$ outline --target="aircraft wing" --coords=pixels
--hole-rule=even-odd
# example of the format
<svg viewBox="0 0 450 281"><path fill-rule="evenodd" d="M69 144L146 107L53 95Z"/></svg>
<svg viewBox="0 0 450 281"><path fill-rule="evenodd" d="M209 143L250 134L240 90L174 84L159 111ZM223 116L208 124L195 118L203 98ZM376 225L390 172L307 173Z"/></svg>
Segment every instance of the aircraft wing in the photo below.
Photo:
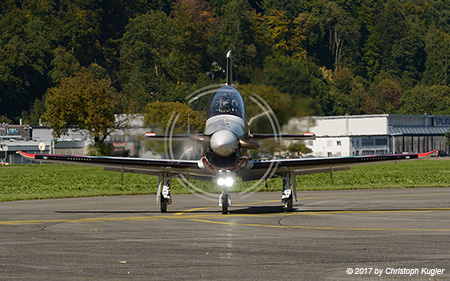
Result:
<svg viewBox="0 0 450 281"><path fill-rule="evenodd" d="M115 157L83 156L38 154L32 154L18 151L19 154L28 159L35 161L62 163L104 167L105 170L120 171L125 172L155 175L162 173L166 173L172 175L182 174L188 178L204 180L211 180L215 175L207 170L200 168L201 164L196 160L180 160ZM295 175L299 175L347 170L352 166L382 163L392 161L398 161L423 158L432 155L435 151L418 154L403 154L383 155L344 157L313 158L291 159L280 159L257 161L250 161L250 169L244 169L239 175L244 180L256 180L276 176L282 176L288 173Z"/></svg>
<svg viewBox="0 0 450 281"><path fill-rule="evenodd" d="M283 140L315 140L316 136L313 132L308 132L301 135L297 134L251 134L250 138L254 141L264 140L269 139L280 138Z"/></svg>
<svg viewBox="0 0 450 281"><path fill-rule="evenodd" d="M252 161L252 168L244 171L242 175L243 180L254 180L262 178L265 174L269 173L280 176L290 172L294 175L299 175L347 170L354 166L383 163L385 162L406 160L423 158L431 155L436 152L434 150L430 152L417 154L403 154L381 155L364 156L344 157L311 158L291 159L278 159L262 161Z"/></svg>
<svg viewBox="0 0 450 281"><path fill-rule="evenodd" d="M17 151L20 155L30 160L47 162L73 164L104 167L105 170L119 171L152 175L157 175L161 173L165 173L172 175L182 174L190 178L209 180L215 175L199 168L199 161L191 160L180 160L158 159L135 158L123 157L111 157L89 156L56 155L42 154L33 154Z"/></svg>
<svg viewBox="0 0 450 281"><path fill-rule="evenodd" d="M211 137L203 134L185 134L163 135L158 135L154 133L145 133L144 137L150 140L157 141L191 141L196 142L202 144L209 145L210 138Z"/></svg>

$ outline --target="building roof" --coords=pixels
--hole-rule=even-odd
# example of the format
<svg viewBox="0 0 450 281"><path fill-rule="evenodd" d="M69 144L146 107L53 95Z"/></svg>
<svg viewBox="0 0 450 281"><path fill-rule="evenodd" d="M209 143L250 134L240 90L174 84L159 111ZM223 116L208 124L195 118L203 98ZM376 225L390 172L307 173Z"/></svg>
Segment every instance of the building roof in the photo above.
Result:
<svg viewBox="0 0 450 281"><path fill-rule="evenodd" d="M449 131L449 127L389 127L389 133L392 135L444 135Z"/></svg>

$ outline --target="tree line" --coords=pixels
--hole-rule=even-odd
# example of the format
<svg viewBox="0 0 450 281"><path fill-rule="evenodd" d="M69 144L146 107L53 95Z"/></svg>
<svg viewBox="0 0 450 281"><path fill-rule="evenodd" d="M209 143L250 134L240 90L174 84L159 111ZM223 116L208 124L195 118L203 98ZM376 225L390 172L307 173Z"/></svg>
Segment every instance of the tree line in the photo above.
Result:
<svg viewBox="0 0 450 281"><path fill-rule="evenodd" d="M37 124L39 118L60 119L64 116L70 121L60 125L77 122L76 118L90 119L83 111L75 112L81 106L82 94L103 93L88 104L92 111L104 112L109 119L112 113L152 111L150 104L186 102L185 97L194 90L205 86L224 82L225 54L231 48L233 56L234 80L244 92L255 92L272 101L271 105L284 121L293 116L391 113L410 114L450 114L450 25L450 2L438 0L425 1L415 0L321 0L317 1L295 0L177 0L36 0L3 0L0 5L0 122L17 122L20 118L31 124ZM195 110L204 110L204 104L192 104ZM57 104L64 106L67 111L55 110ZM106 102L106 108L94 106ZM57 100L60 94L67 100Z"/></svg>

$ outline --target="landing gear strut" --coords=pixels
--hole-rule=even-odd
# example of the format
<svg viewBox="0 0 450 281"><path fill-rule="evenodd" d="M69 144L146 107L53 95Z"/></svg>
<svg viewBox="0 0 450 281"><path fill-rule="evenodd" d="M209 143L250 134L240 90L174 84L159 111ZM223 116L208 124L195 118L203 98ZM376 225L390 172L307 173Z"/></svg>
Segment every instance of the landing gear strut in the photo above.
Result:
<svg viewBox="0 0 450 281"><path fill-rule="evenodd" d="M163 213L167 212L167 206L171 204L172 200L170 192L170 180L167 175L167 174L163 173L158 176L158 181L157 198L157 202L160 206L160 210L162 214Z"/></svg>
<svg viewBox="0 0 450 281"><path fill-rule="evenodd" d="M293 209L293 204L294 196L296 200L295 176L293 174L289 173L289 175L288 173L284 179L283 177L283 193L281 199L281 200L286 212L291 212Z"/></svg>

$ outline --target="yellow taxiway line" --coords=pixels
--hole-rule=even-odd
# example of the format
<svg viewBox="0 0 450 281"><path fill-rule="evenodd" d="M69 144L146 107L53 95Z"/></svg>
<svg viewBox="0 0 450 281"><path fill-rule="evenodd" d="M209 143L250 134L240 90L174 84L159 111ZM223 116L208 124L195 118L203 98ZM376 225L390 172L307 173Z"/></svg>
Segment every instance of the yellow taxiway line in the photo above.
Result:
<svg viewBox="0 0 450 281"><path fill-rule="evenodd" d="M223 219L241 217L253 218L289 216L303 215L316 216L348 214L371 214L394 213L408 213L427 212L450 211L450 208L421 208L398 210L356 210L304 211L288 213L250 214L232 214L224 215L217 213L211 213L195 214L196 211L219 208L216 205L207 207L195 208L176 213L171 216L166 214L160 214L152 216L109 217L103 218L60 219L36 220L30 220L0 221L0 225L25 225L55 223L94 223L107 222L130 221L145 221L175 219L182 219L215 224L279 228L305 229L364 230L387 230L410 231L433 231L450 232L450 229L430 229L382 228L351 228L341 227L299 226L268 225L262 224L238 223L215 221L210 219ZM378 198L383 197L425 196L441 195L450 193L430 193L426 194L408 194L386 195L339 196L323 196L299 198L299 200L336 199L351 198L367 198L374 197ZM240 204L232 205L239 206L260 205L280 202L280 200L271 200L269 201L264 201Z"/></svg>

